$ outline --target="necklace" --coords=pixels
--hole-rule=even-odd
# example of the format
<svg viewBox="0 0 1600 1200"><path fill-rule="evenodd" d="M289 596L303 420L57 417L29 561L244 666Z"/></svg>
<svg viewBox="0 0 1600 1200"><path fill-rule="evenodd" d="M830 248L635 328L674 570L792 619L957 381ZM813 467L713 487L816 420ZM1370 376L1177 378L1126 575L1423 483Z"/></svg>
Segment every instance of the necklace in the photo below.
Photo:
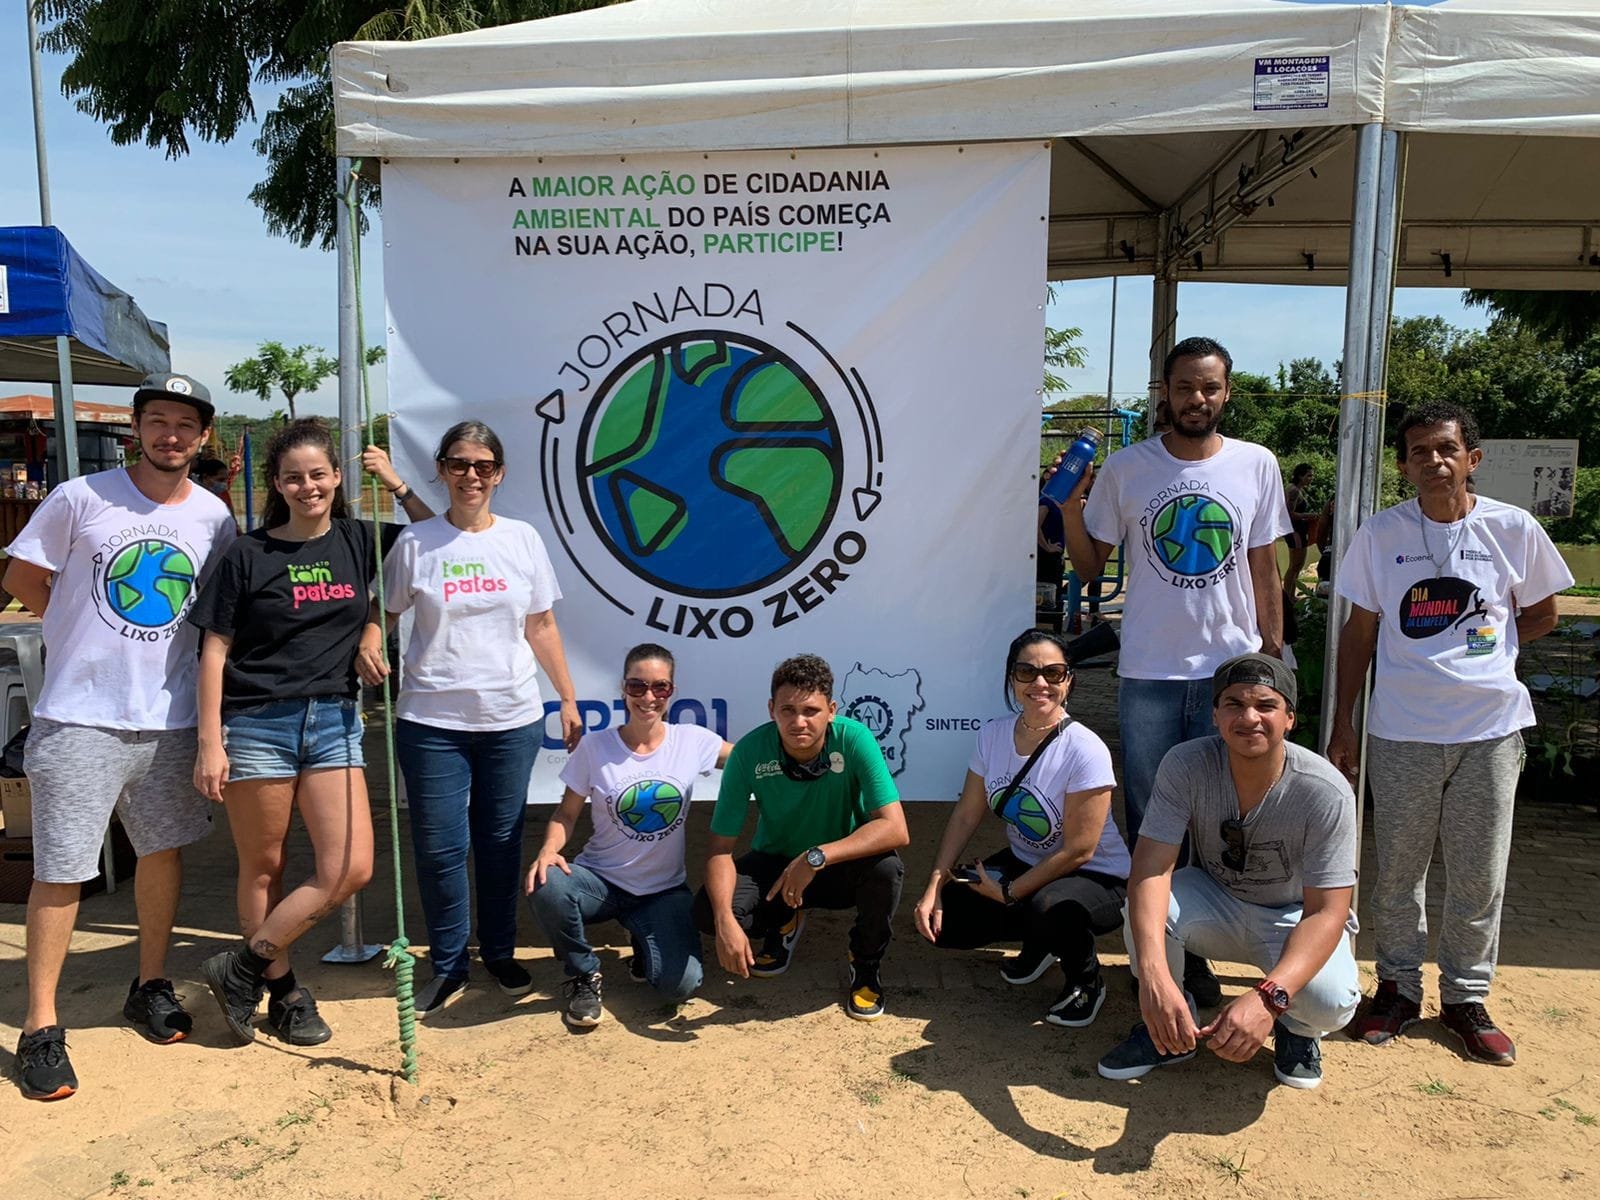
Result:
<svg viewBox="0 0 1600 1200"><path fill-rule="evenodd" d="M1425 553L1435 567L1435 578L1440 577L1444 568L1449 564L1465 534L1467 523L1471 510L1458 521L1451 524L1455 531L1454 536L1449 536L1443 560L1435 556L1428 542L1427 519L1424 514L1419 500L1417 509L1421 536Z"/></svg>
<svg viewBox="0 0 1600 1200"><path fill-rule="evenodd" d="M1042 726L1035 726L1030 724L1019 714L1017 719L1019 724L1025 729L1035 733L1040 733L1047 732L1055 728L1060 724L1060 720L1055 721Z"/></svg>

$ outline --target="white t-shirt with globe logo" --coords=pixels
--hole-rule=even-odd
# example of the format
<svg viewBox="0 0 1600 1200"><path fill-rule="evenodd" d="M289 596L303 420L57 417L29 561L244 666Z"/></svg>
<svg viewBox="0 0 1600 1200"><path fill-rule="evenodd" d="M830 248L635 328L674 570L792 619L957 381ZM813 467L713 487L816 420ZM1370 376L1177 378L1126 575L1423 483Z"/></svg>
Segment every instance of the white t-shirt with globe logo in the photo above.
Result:
<svg viewBox="0 0 1600 1200"><path fill-rule="evenodd" d="M584 736L559 775L566 786L590 798L594 833L573 862L587 867L613 885L635 895L651 895L685 883L685 822L696 778L714 769L724 741L719 735L697 724L670 724L661 747L644 756L630 751L614 728Z"/></svg>
<svg viewBox="0 0 1600 1200"><path fill-rule="evenodd" d="M53 489L6 551L10 556L54 572L55 577L42 627L48 658L43 689L34 714L63 723L135 731L193 728L198 723L195 684L199 630L184 619L199 589L237 532L228 508L214 495L195 485L180 504L159 504L144 496L121 468L70 480Z"/></svg>
<svg viewBox="0 0 1600 1200"><path fill-rule="evenodd" d="M1109 545L1123 544L1128 576L1118 673L1125 678L1177 680L1207 679L1226 659L1261 648L1247 549L1269 546L1292 529L1277 460L1262 446L1227 438L1218 453L1200 462L1178 459L1155 437L1111 454L1097 473L1083 515L1090 536Z"/></svg>
<svg viewBox="0 0 1600 1200"><path fill-rule="evenodd" d="M1032 866L1062 848L1063 797L1079 792L1116 786L1110 751L1100 737L1082 723L1073 721L1048 745L996 814L1005 822L1009 845L1018 858ZM979 732L968 768L982 779L991 812L1028 760L1016 751L1014 740L1015 716L988 720ZM1109 810L1094 853L1081 867L1126 880L1130 866L1130 854Z"/></svg>

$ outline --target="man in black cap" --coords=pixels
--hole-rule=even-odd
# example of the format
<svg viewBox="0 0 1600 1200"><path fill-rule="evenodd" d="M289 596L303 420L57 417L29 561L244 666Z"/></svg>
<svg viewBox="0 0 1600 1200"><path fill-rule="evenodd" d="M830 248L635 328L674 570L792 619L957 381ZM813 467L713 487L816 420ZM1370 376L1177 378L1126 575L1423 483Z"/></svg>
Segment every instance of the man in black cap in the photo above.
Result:
<svg viewBox="0 0 1600 1200"><path fill-rule="evenodd" d="M1142 1023L1098 1063L1101 1076L1122 1080L1193 1058L1199 1042L1229 1061L1247 1062L1272 1034L1275 1078L1290 1087L1313 1088L1321 1083L1320 1038L1348 1023L1359 1000L1358 972L1346 931L1355 932L1349 904L1355 879L1355 807L1350 785L1324 758L1285 739L1294 725L1297 691L1294 673L1275 657L1250 652L1224 662L1212 676L1213 718L1219 735L1178 744L1162 759L1132 862L1124 934L1138 983ZM1198 1027L1193 1002L1181 986L1184 951L1218 960L1250 963L1266 975L1260 985L1228 1002L1209 1025ZM1192 844L1192 866L1175 869L1185 835Z"/></svg>
<svg viewBox="0 0 1600 1200"><path fill-rule="evenodd" d="M210 804L195 791L197 630L184 619L205 572L236 535L233 520L221 500L189 480L189 471L215 414L206 387L186 375L150 375L135 393L132 426L140 447L133 465L66 481L52 491L11 545L3 586L42 618L49 665L27 738L26 769L32 786L34 867L27 914L28 1003L17 1051L18 1078L25 1097L44 1100L67 1098L78 1088L54 1002L84 883L97 876L99 850L114 809L139 856L134 886L140 926L139 967L122 1011L141 1033L158 1044L182 1040L193 1026L166 976L165 959L179 896L182 848L204 836L210 828Z"/></svg>

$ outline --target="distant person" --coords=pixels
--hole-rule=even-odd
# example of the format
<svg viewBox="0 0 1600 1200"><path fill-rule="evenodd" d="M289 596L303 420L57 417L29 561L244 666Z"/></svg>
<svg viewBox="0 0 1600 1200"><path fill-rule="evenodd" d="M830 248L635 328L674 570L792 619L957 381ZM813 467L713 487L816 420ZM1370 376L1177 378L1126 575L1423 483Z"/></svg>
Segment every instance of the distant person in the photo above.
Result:
<svg viewBox="0 0 1600 1200"><path fill-rule="evenodd" d="M773 977L786 972L803 929L806 908L856 910L849 940L850 980L845 1002L846 1013L857 1020L876 1020L886 1011L880 968L891 938L891 922L901 894L904 867L896 851L910 842L905 818L893 780L874 736L863 724L837 715L832 668L818 656L803 653L779 664L771 677L770 721L741 738L728 759L712 819L704 886L696 898L696 916L702 931L715 936L718 959L725 970L739 976ZM736 860L733 855L753 798L759 816L751 849ZM761 939L759 952L751 946L751 936Z"/></svg>
<svg viewBox="0 0 1600 1200"><path fill-rule="evenodd" d="M1317 754L1285 740L1295 721L1297 686L1294 675L1280 660L1254 652L1229 659L1212 675L1213 713L1217 736L1183 742L1164 757L1129 875L1126 936L1131 965L1138 977L1141 1024L1098 1063L1101 1076L1123 1081L1193 1058L1200 1042L1228 1061L1247 1062L1273 1037L1275 1078L1292 1088L1316 1088L1322 1079L1320 1039L1348 1022L1360 997L1357 967L1346 931L1353 931L1350 903L1356 876L1355 802L1349 784ZM1185 952L1254 965L1267 978L1228 1003L1210 1023L1199 1026L1191 999L1179 984ZM1193 865L1177 868L1180 845L1187 836L1193 847Z"/></svg>
<svg viewBox="0 0 1600 1200"><path fill-rule="evenodd" d="M55 1004L83 885L97 876L101 846L114 809L139 858L134 891L139 921L139 965L123 1007L124 1015L146 1039L163 1044L183 1040L193 1029L165 969L181 884L181 848L203 838L210 830L211 807L193 788L191 775L196 749L195 679L198 632L184 620L198 588L236 534L225 506L188 477L215 414L207 388L186 374L148 376L133 395L132 429L140 450L134 464L66 481L51 491L10 547L3 587L42 617L48 667L27 740L27 771L32 790L34 862L27 917L28 997L15 1059L21 1091L29 1099L52 1100L72 1096L79 1087Z"/></svg>
<svg viewBox="0 0 1600 1200"><path fill-rule="evenodd" d="M1111 793L1115 783L1110 753L1101 738L1066 712L1073 679L1063 639L1048 633L1028 630L1009 647L1004 677L1007 707L1017 714L986 722L979 733L960 796L950 815L924 892L914 911L917 931L940 948L968 949L998 942L1020 942L1020 952L1004 964L1001 973L1009 984L1031 984L1059 962L1064 979L1061 991L1044 1016L1049 1023L1078 1029L1094 1022L1106 995L1094 940L1119 926L1130 858L1111 814ZM956 862L990 811L1005 823L1008 847L957 873Z"/></svg>
<svg viewBox="0 0 1600 1200"><path fill-rule="evenodd" d="M1173 423L1166 433L1115 451L1098 470L1089 469L1062 507L1068 551L1080 579L1097 579L1114 547L1122 544L1128 572L1118 668L1126 827L1130 841L1136 844L1158 767L1173 745L1210 734L1209 681L1217 666L1236 654L1260 650L1276 658L1283 643L1282 585L1274 543L1290 530L1280 470L1272 453L1257 445L1223 437L1218 431L1230 394L1232 359L1225 348L1209 338L1188 338L1176 344L1164 363L1162 393ZM1220 988L1205 961L1191 958L1184 981L1204 1008L1220 1001ZM1093 483L1086 505L1077 503Z"/></svg>
<svg viewBox="0 0 1600 1200"><path fill-rule="evenodd" d="M290 946L371 878L373 837L363 758L359 684L378 684L388 672L384 625L370 592L380 564L371 524L348 517L335 443L323 422L313 418L282 425L267 445L264 474L268 489L261 527L233 541L189 617L204 632L198 681L199 739L193 785L207 798L226 807L238 858L236 901L245 945L207 958L201 969L235 1042L249 1044L257 1035L252 1021L264 995L268 997L267 1026L289 1045L319 1045L333 1036L309 989L298 983L288 955ZM297 809L310 837L315 863L311 878L286 892L287 841ZM410 496L409 515L420 520L432 514L420 500ZM387 456L374 446L367 453L387 465ZM382 526L390 545L398 527Z"/></svg>
<svg viewBox="0 0 1600 1200"><path fill-rule="evenodd" d="M1311 540L1312 528L1317 516L1309 491L1315 476L1314 467L1308 463L1300 463L1293 470L1285 495L1291 528L1285 539L1288 549L1288 563L1284 578L1285 604L1292 604L1299 579L1304 567Z"/></svg>
<svg viewBox="0 0 1600 1200"><path fill-rule="evenodd" d="M1350 1028L1351 1037L1376 1045L1390 1041L1421 1017L1422 968L1427 948L1426 881L1436 841L1443 844L1445 891L1438 945L1442 1024L1460 1040L1469 1059L1500 1065L1513 1064L1516 1047L1485 1010L1496 965L1516 788L1525 753L1521 731L1536 720L1527 689L1515 673L1520 646L1548 634L1557 623L1556 595L1574 579L1543 528L1525 511L1467 489L1482 456L1473 414L1449 403L1427 402L1403 416L1398 429L1398 461L1418 496L1383 511L1363 523L1341 561L1335 587L1352 605L1338 647L1336 695L1328 752L1334 764L1354 778L1360 753L1352 712L1374 658L1377 666L1366 723L1368 780L1373 796L1377 873L1366 902L1375 929L1378 987Z"/></svg>
<svg viewBox="0 0 1600 1200"><path fill-rule="evenodd" d="M544 738L546 715L537 673L542 669L559 698L559 734L567 751L575 748L583 730L553 604L562 596L543 540L530 524L492 512L493 496L507 473L503 443L484 423L467 419L448 428L436 449L435 468L449 490L448 511L404 528L385 564L385 599L391 624L405 611L414 611L396 707L395 748L405 782L419 891L428 931L432 978L415 992L415 1010L426 1018L461 996L468 984L475 886L478 948L484 966L505 995L518 996L533 990L532 978L514 956L523 869L522 842L530 777Z"/></svg>
<svg viewBox="0 0 1600 1200"><path fill-rule="evenodd" d="M531 905L565 971L569 995L564 1018L574 1028L597 1025L603 1017L601 964L588 938L587 925L616 919L633 936L631 974L674 1004L690 997L702 981L701 938L693 917L693 898L685 883L686 822L697 778L724 764L732 748L716 733L696 724L667 721L675 681L675 661L666 647L647 642L631 648L624 660L621 688L627 719L622 725L586 735L560 772L566 790L545 831L542 846L525 882ZM563 854L587 802L594 833L570 863Z"/></svg>

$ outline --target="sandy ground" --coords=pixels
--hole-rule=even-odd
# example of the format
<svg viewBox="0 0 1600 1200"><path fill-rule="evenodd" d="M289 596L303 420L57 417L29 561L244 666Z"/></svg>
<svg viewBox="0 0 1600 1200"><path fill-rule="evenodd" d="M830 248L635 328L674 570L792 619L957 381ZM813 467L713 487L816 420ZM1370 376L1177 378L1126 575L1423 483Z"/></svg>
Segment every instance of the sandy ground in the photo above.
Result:
<svg viewBox="0 0 1600 1200"><path fill-rule="evenodd" d="M733 982L713 965L702 993L674 1013L626 978L627 935L604 925L607 1021L586 1034L569 1033L559 1018L559 971L530 916L522 919L523 957L539 985L530 997L508 1000L480 972L469 995L420 1030L421 1086L399 1082L391 977L376 963L349 968L310 960L338 939L333 921L308 936L298 967L337 1033L324 1048L291 1049L265 1035L248 1048L231 1047L196 970L204 957L232 943L232 848L223 829L193 852L171 969L199 1021L194 1038L171 1048L148 1045L119 1017L134 962L132 888L85 901L60 1000L83 1090L70 1101L42 1106L0 1087L0 1197L259 1197L761 1196L1098 1197L1104 1196L1429 1197L1596 1196L1600 1177L1600 822L1594 807L1532 802L1521 807L1493 1010L1520 1046L1519 1065L1503 1070L1465 1062L1433 1019L1383 1050L1330 1038L1324 1087L1310 1094L1275 1086L1267 1052L1243 1067L1210 1056L1128 1085L1100 1080L1093 1065L1136 1019L1119 939L1101 943L1112 991L1095 1026L1072 1032L1042 1023L1060 976L1017 989L999 978L1000 951L936 953L911 932L910 912L946 814L940 806L912 806L906 898L885 973L890 1015L873 1025L849 1021L841 1011L845 916L823 913L808 927L790 974L777 980ZM9 1072L23 997L23 908L0 904L0 1066ZM1113 731L1114 679L1090 672L1074 710L1098 729ZM394 936L386 861L367 899L367 936L377 942ZM709 805L691 816L691 863L699 860ZM1248 968L1220 968L1230 991L1252 983ZM423 940L415 894L408 898L410 932ZM545 814L535 809L527 832L530 854ZM1370 979L1370 937L1358 946ZM979 836L999 844L997 823Z"/></svg>

